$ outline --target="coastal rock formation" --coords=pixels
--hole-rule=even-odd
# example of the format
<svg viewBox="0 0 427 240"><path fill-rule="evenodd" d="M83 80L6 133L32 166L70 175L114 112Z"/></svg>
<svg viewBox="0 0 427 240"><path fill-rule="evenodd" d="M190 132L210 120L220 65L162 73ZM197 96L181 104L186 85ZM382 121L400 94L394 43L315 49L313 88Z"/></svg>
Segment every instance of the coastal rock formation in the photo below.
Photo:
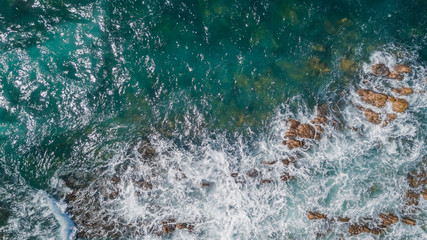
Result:
<svg viewBox="0 0 427 240"><path fill-rule="evenodd" d="M401 74L397 72L394 71L387 77L398 80L400 81L404 79L404 76Z"/></svg>
<svg viewBox="0 0 427 240"><path fill-rule="evenodd" d="M346 217L339 217L338 216L337 221L347 223L350 221L350 218Z"/></svg>
<svg viewBox="0 0 427 240"><path fill-rule="evenodd" d="M359 89L357 92L358 94L361 98L361 100L376 107L381 108L385 106L388 99L388 96L365 89Z"/></svg>
<svg viewBox="0 0 427 240"><path fill-rule="evenodd" d="M399 218L395 215L391 213L386 213L388 214L382 213L378 215L380 216L379 217L382 221L384 225L388 226L392 224L397 223L398 219Z"/></svg>
<svg viewBox="0 0 427 240"><path fill-rule="evenodd" d="M412 219L407 217L403 217L402 220L403 223L410 225L416 225L416 221Z"/></svg>
<svg viewBox="0 0 427 240"><path fill-rule="evenodd" d="M371 67L372 70L374 74L379 75L383 75L388 76L390 73L389 69L388 68L388 67L381 63L377 64L376 64Z"/></svg>
<svg viewBox="0 0 427 240"><path fill-rule="evenodd" d="M307 218L311 220L315 220L322 219L327 220L327 216L324 214L318 212L314 212L310 211L307 214Z"/></svg>
<svg viewBox="0 0 427 240"><path fill-rule="evenodd" d="M290 140L283 140L283 144L288 146L289 149L299 148L303 146L304 146L304 142L298 140L292 139L288 139Z"/></svg>
<svg viewBox="0 0 427 240"><path fill-rule="evenodd" d="M411 72L411 68L403 64L397 64L394 66L394 70L399 73L409 73Z"/></svg>
<svg viewBox="0 0 427 240"><path fill-rule="evenodd" d="M392 110L396 112L401 113L405 111L408 108L409 104L405 99L397 98L390 98L392 102Z"/></svg>
<svg viewBox="0 0 427 240"><path fill-rule="evenodd" d="M408 95L413 94L413 89L408 87L409 88L396 88L392 90L394 92L400 95L404 95L404 96Z"/></svg>
<svg viewBox="0 0 427 240"><path fill-rule="evenodd" d="M379 124L381 123L380 116L379 114L369 109L364 109L364 113L367 120L372 123L375 124Z"/></svg>

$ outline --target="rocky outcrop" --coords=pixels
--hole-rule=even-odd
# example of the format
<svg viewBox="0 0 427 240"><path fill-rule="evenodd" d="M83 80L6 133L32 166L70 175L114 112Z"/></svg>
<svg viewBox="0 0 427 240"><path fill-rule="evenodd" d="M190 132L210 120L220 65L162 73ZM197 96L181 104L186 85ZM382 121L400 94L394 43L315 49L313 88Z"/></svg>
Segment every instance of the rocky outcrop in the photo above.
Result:
<svg viewBox="0 0 427 240"><path fill-rule="evenodd" d="M398 217L395 215L391 213L386 213L388 214L382 213L380 215L379 213L379 218L381 219L383 224L387 226L394 224L398 222Z"/></svg>
<svg viewBox="0 0 427 240"><path fill-rule="evenodd" d="M389 71L388 67L381 63L377 64L376 64L371 67L372 70L374 74L379 75L383 75L388 76L390 73L390 69Z"/></svg>
<svg viewBox="0 0 427 240"><path fill-rule="evenodd" d="M396 112L401 113L405 111L408 108L409 104L405 99L397 98L390 98L392 102L392 110Z"/></svg>
<svg viewBox="0 0 427 240"><path fill-rule="evenodd" d="M299 148L303 146L304 146L304 142L298 140L292 139L288 139L290 140L283 140L283 142L282 143L288 147L290 149Z"/></svg>
<svg viewBox="0 0 427 240"><path fill-rule="evenodd" d="M408 87L409 88L396 88L392 90L394 92L400 95L404 95L404 96L408 95L413 94L413 89Z"/></svg>
<svg viewBox="0 0 427 240"><path fill-rule="evenodd" d="M358 94L361 98L361 100L367 103L376 107L381 108L385 106L388 99L388 96L383 94L378 93L365 89L359 89L357 92Z"/></svg>
<svg viewBox="0 0 427 240"><path fill-rule="evenodd" d="M416 225L416 221L412 219L407 217L403 217L402 220L403 223L410 225Z"/></svg>
<svg viewBox="0 0 427 240"><path fill-rule="evenodd" d="M404 79L404 76L401 74L397 72L394 71L387 77L398 80L400 81Z"/></svg>
<svg viewBox="0 0 427 240"><path fill-rule="evenodd" d="M311 220L317 220L322 219L327 220L327 216L324 214L318 212L314 212L310 211L307 214L307 218Z"/></svg>
<svg viewBox="0 0 427 240"><path fill-rule="evenodd" d="M372 123L376 124L380 124L381 122L380 115L377 113L369 109L364 109L364 113L367 120Z"/></svg>
<svg viewBox="0 0 427 240"><path fill-rule="evenodd" d="M403 64L397 64L394 66L394 70L398 73L409 73L411 72L411 68L410 67Z"/></svg>

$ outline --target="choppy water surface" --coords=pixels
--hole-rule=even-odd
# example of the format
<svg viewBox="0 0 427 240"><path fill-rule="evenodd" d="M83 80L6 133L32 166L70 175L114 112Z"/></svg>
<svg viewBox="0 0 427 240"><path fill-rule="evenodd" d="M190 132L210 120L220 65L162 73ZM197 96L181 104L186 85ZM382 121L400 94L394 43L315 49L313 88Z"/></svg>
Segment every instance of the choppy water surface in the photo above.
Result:
<svg viewBox="0 0 427 240"><path fill-rule="evenodd" d="M421 195L418 206L407 206L408 172L426 168L427 110L427 36L427 2L422 0L377 2L360 0L330 1L95 1L0 0L0 157L0 237L6 239L73 239L77 238L192 239L426 239L427 203ZM409 108L386 127L369 123L357 106L370 107L357 96L356 89L365 88L396 96L390 89L403 86L412 87L414 94L402 97L409 102ZM398 222L379 235L367 234L352 236L348 233L349 223L307 219L307 211L319 211L331 217L346 216L354 223L364 218L377 218L379 213L392 212L400 217L408 215L418 221L414 227ZM289 150L282 142L290 117L307 123L318 114L316 106L327 105L330 120L320 141L311 141L303 149ZM382 62L392 69L397 62L406 64L413 69L401 82L371 74L370 65ZM192 232L182 229L162 236L162 222L172 220L194 225ZM287 166L280 161L294 155L296 162ZM280 177L284 174L295 177L285 183ZM253 178L246 174L255 170L257 174ZM269 179L271 183L261 183L261 179ZM390 106L376 111L390 111ZM266 166L263 161L277 162Z"/></svg>

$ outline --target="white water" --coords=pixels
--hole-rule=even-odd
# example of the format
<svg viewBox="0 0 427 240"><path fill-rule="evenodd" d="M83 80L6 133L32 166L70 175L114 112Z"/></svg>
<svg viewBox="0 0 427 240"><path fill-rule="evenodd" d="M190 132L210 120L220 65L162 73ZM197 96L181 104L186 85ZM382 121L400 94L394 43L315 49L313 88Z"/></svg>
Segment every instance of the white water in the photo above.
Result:
<svg viewBox="0 0 427 240"><path fill-rule="evenodd" d="M124 234L131 238L157 238L152 232L161 229L161 222L168 218L174 218L179 222L188 222L195 225L194 231L177 230L173 234L173 239L314 239L320 233L325 239L349 238L348 224L323 221L309 221L306 216L307 211L319 211L333 218L340 216L350 217L352 224L368 216L377 219L380 212L392 212L400 216L406 201L405 194L408 187L406 174L426 162L426 112L427 100L425 79L427 75L426 69L415 61L414 53L403 52L399 58L389 53L390 48L382 52L375 52L368 63L364 63L361 78L356 80L338 101L332 101L327 104L332 111L330 119L342 124L326 126L322 139L303 151L297 150L290 151L280 142L287 128L286 119L293 118L307 123L318 114L307 108L301 99L294 98L280 107L267 132L253 142L235 135L233 143L222 133L209 134L201 128L204 121L196 111L187 115L188 119L198 119L194 122L187 120L185 134L176 132L173 139L165 139L154 133L149 139L158 154L153 160L142 160L136 148L124 143L105 152L115 150L108 167L92 185L82 190L79 196L92 195L104 210L100 212L94 212L98 219L107 216L115 216L108 221L116 226L121 222L138 229ZM391 106L387 105L384 109L378 109L361 102L355 91L361 87L395 96L391 87L410 86L415 90L413 95L401 97L409 101L409 109L386 127L369 123L354 105L361 105L382 113L391 112ZM400 222L391 226L384 234L385 239L426 239L427 235L423 227L426 223L427 202L421 198L419 208L410 216L417 220L417 226L404 225ZM368 75L371 65L383 61L391 70L395 63L402 62L411 66L413 71L401 81ZM280 161L290 155L298 154L302 155L293 166L286 167ZM149 190L138 187L132 182L142 178L151 182L154 188ZM96 196L118 190L118 197L112 200ZM285 171L296 178L286 183L279 179ZM255 168L261 173L255 178L247 177L245 172ZM90 208L90 204L83 201L73 206L82 210ZM379 237L362 233L353 239L374 239ZM113 184L109 179L115 175L121 176L119 183ZM262 160L278 162L272 166L262 166ZM298 112L291 111L289 106L296 103L299 107ZM260 184L260 178L274 180L269 184ZM211 182L210 187L202 187L202 182ZM230 176L234 172L240 172L236 179ZM133 153L125 154L130 147Z"/></svg>

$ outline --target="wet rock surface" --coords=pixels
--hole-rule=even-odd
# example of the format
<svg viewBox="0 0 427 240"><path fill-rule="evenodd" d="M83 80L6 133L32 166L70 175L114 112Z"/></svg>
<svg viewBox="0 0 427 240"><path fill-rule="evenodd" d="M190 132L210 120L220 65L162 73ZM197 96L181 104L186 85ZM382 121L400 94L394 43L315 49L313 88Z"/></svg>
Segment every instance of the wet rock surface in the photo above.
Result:
<svg viewBox="0 0 427 240"><path fill-rule="evenodd" d="M379 75L383 75L388 76L390 74L390 70L389 69L385 64L379 63L380 64L376 64L371 67L372 70L374 74Z"/></svg>
<svg viewBox="0 0 427 240"><path fill-rule="evenodd" d="M368 109L364 109L364 114L367 120L372 123L375 124L380 124L381 122L380 116L379 113L377 113L372 110Z"/></svg>
<svg viewBox="0 0 427 240"><path fill-rule="evenodd" d="M381 108L385 106L388 98L386 95L374 92L370 90L364 89L359 89L357 92L358 94L361 98L361 100L367 103L376 107Z"/></svg>
<svg viewBox="0 0 427 240"><path fill-rule="evenodd" d="M408 87L404 88L406 87L401 87L403 88L396 88L392 90L394 92L400 95L404 95L404 96L408 95L413 94L413 89Z"/></svg>
<svg viewBox="0 0 427 240"><path fill-rule="evenodd" d="M327 218L328 217L324 214L318 212L314 212L310 211L307 214L307 218L311 220L317 220L322 219L326 220Z"/></svg>
<svg viewBox="0 0 427 240"><path fill-rule="evenodd" d="M403 64L397 64L394 66L394 70L399 73L409 73L411 72L411 68L410 67Z"/></svg>

